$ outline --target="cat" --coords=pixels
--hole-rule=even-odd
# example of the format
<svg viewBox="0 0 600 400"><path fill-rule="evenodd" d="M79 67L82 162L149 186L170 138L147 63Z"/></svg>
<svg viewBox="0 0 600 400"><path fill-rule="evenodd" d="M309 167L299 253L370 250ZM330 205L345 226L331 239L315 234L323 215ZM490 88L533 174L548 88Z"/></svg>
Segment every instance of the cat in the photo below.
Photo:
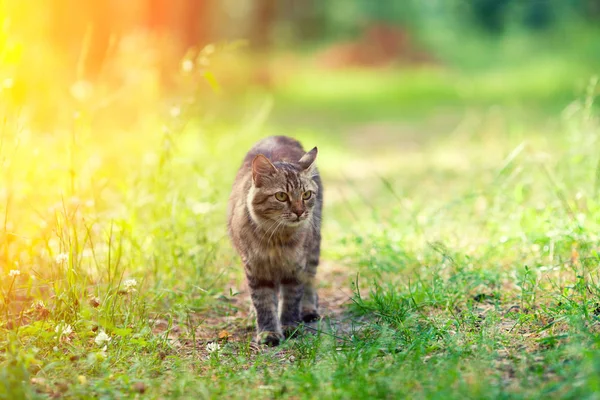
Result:
<svg viewBox="0 0 600 400"><path fill-rule="evenodd" d="M276 347L284 338L293 335L301 321L312 322L320 319L318 312L318 297L315 285L315 276L319 262L321 235L320 231L322 214L323 192L321 180L315 162L318 151L316 147L306 153L299 142L286 136L273 136L261 140L251 148L237 174L228 203L228 232L232 242L242 260L253 305L256 311L257 327L256 342ZM280 290L281 295L280 316L278 310Z"/></svg>

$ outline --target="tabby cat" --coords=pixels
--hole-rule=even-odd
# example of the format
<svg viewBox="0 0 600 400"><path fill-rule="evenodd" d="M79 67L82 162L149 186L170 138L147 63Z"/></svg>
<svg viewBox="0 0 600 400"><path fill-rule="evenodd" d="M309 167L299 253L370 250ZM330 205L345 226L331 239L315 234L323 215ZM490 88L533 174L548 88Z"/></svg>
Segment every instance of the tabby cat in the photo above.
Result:
<svg viewBox="0 0 600 400"><path fill-rule="evenodd" d="M233 244L241 257L257 318L257 342L273 346L278 345L283 338L292 334L301 321L310 322L320 318L318 312L318 298L315 286L315 276L320 254L320 231L322 208L322 185L315 163L318 148L305 152L298 141L283 135L262 139L248 152L234 182L228 206L228 230ZM279 306L279 294L281 290L281 302Z"/></svg>

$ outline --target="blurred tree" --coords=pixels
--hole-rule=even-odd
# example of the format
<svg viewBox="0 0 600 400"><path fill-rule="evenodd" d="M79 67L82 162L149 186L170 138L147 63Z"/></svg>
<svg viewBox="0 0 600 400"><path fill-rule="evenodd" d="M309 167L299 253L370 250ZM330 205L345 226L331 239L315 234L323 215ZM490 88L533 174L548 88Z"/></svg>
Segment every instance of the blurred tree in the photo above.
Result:
<svg viewBox="0 0 600 400"><path fill-rule="evenodd" d="M585 0L585 5L584 12L587 17L593 20L595 20L600 19L600 0L587 0L586 2Z"/></svg>
<svg viewBox="0 0 600 400"><path fill-rule="evenodd" d="M145 8L147 15L145 23L148 28L152 31L163 34L174 34L180 47L184 49L196 46L206 45L211 40L211 23L212 7L211 0L146 0Z"/></svg>
<svg viewBox="0 0 600 400"><path fill-rule="evenodd" d="M271 43L272 28L275 23L277 16L277 0L255 0L254 6L253 21L250 36L251 45L258 49L267 50Z"/></svg>
<svg viewBox="0 0 600 400"><path fill-rule="evenodd" d="M535 29L542 29L548 27L552 23L553 15L553 8L549 4L545 4L539 1L537 2L531 2L525 5L523 23L524 21L525 26Z"/></svg>
<svg viewBox="0 0 600 400"><path fill-rule="evenodd" d="M174 39L173 46L178 49L176 54L181 55L191 46L202 46L208 43L210 39L212 0L139 0L128 3L113 2L105 0L50 0L50 28L54 43L69 61L79 57L78 76L90 80L94 80L100 71L109 51L109 46L112 36L116 41L120 36L140 27L145 27L159 35L167 35ZM130 8L139 11L133 19L124 18Z"/></svg>
<svg viewBox="0 0 600 400"><path fill-rule="evenodd" d="M285 22L290 24L291 30L295 38L300 41L311 41L322 40L325 33L328 20L325 6L325 2L316 0L289 0L279 3L283 9L280 13Z"/></svg>
<svg viewBox="0 0 600 400"><path fill-rule="evenodd" d="M92 1L82 2L75 0L50 0L50 30L53 43L66 59L73 59L72 54L79 58L78 73L82 78L91 79L97 75L106 56L109 44L111 32L115 30L111 17L110 3L106 1Z"/></svg>
<svg viewBox="0 0 600 400"><path fill-rule="evenodd" d="M495 33L503 31L507 8L512 0L474 0L471 4L472 11L477 22L485 29Z"/></svg>

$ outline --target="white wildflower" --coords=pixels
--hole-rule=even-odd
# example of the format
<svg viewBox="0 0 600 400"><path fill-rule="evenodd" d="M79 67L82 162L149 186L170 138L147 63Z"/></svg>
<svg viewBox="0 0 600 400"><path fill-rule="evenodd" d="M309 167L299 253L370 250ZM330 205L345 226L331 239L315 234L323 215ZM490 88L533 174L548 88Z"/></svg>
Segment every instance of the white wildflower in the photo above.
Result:
<svg viewBox="0 0 600 400"><path fill-rule="evenodd" d="M199 56L197 60L197 63L202 66L205 67L209 66L210 64L209 58L204 56Z"/></svg>
<svg viewBox="0 0 600 400"><path fill-rule="evenodd" d="M181 67L183 71L187 72L191 72L194 66L193 62L191 60L187 59L183 61Z"/></svg>
<svg viewBox="0 0 600 400"><path fill-rule="evenodd" d="M93 257L94 254L92 249L87 248L82 251L82 257L84 258L88 258Z"/></svg>
<svg viewBox="0 0 600 400"><path fill-rule="evenodd" d="M103 348L96 352L92 352L88 354L87 359L87 361L91 364L95 364L104 360L107 358L107 354L106 349L107 351L107 346L104 346Z"/></svg>
<svg viewBox="0 0 600 400"><path fill-rule="evenodd" d="M79 80L73 84L70 88L70 93L76 100L83 101L91 97L93 90L93 86L89 81Z"/></svg>
<svg viewBox="0 0 600 400"><path fill-rule="evenodd" d="M20 275L21 274L20 270L10 270L9 272L9 276L11 277L15 277Z"/></svg>
<svg viewBox="0 0 600 400"><path fill-rule="evenodd" d="M221 348L221 347L218 343L214 342L211 342L206 345L206 349L208 353L218 352Z"/></svg>
<svg viewBox="0 0 600 400"><path fill-rule="evenodd" d="M202 53L206 55L209 55L214 53L216 49L216 48L214 44L208 44L202 49Z"/></svg>
<svg viewBox="0 0 600 400"><path fill-rule="evenodd" d="M7 78L5 79L4 80L2 86L5 89L9 89L13 87L14 83L14 82L13 78Z"/></svg>
<svg viewBox="0 0 600 400"><path fill-rule="evenodd" d="M214 206L210 203L206 202L197 202L193 204L191 208L193 213L197 215L201 214L205 214L211 211L213 207Z"/></svg>
<svg viewBox="0 0 600 400"><path fill-rule="evenodd" d="M106 345L100 349L101 350L95 353L95 359L99 361L105 360L107 357L107 345Z"/></svg>
<svg viewBox="0 0 600 400"><path fill-rule="evenodd" d="M210 183L207 179L202 177L198 177L197 182L197 188L201 190L205 190L210 188Z"/></svg>
<svg viewBox="0 0 600 400"><path fill-rule="evenodd" d="M59 253L55 258L56 263L61 264L69 261L69 257L68 253Z"/></svg>
<svg viewBox="0 0 600 400"><path fill-rule="evenodd" d="M59 324L55 327L55 332L60 335L68 335L72 333L73 331L73 329L71 325L63 323Z"/></svg>
<svg viewBox="0 0 600 400"><path fill-rule="evenodd" d="M127 293L131 293L135 291L136 290L135 288L137 285L137 280L135 279L128 279L123 282L123 285Z"/></svg>
<svg viewBox="0 0 600 400"><path fill-rule="evenodd" d="M111 338L103 331L99 331L99 332L94 340L97 345L100 346L107 345L111 340Z"/></svg>
<svg viewBox="0 0 600 400"><path fill-rule="evenodd" d="M176 106L172 106L174 107L171 107L170 112L171 117L175 118L179 116L181 113L181 111L180 107Z"/></svg>

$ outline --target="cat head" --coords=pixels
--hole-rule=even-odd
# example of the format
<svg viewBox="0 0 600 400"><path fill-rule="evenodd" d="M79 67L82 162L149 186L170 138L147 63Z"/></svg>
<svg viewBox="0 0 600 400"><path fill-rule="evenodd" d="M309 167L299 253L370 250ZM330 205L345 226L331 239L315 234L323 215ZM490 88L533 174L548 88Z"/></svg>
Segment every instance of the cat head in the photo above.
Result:
<svg viewBox="0 0 600 400"><path fill-rule="evenodd" d="M315 162L317 154L317 148L315 147L294 163L282 162L272 163L268 158L261 154L257 155L252 162L252 186L248 199L248 206L252 215L255 220L274 222L283 226L298 226L311 219L313 211L317 201L318 186L313 179L316 173Z"/></svg>

